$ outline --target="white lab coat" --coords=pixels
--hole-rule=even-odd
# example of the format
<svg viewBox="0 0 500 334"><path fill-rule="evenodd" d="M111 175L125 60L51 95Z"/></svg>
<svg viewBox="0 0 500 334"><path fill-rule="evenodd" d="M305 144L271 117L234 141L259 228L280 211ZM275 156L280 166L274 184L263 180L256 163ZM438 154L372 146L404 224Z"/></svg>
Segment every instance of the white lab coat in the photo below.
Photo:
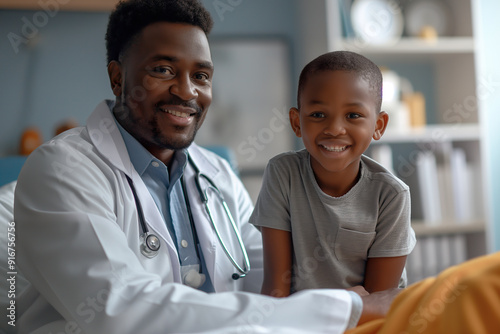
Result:
<svg viewBox="0 0 500 334"><path fill-rule="evenodd" d="M235 270L224 253L203 208L195 187L192 168L188 165L185 172L194 219L210 276L217 293L207 294L181 284L180 269L176 249L153 199L131 163L124 143L107 104L103 101L88 119L87 126L70 130L45 144L30 156L19 177L15 198L15 215L17 239L17 259L20 268L32 286L19 297L19 312L17 322L19 333L66 333L113 334L198 333L204 331L218 333L288 332L292 328L301 332L342 332L346 327L351 311L351 297L344 291L311 291L280 300L256 294L227 291L258 290L262 268L260 233L247 222L252 209L252 203L242 184L224 160L194 144L188 150L199 169L213 179L224 195L240 229L248 251L254 276L235 281L230 278ZM149 229L160 237L162 245L158 255L151 259L141 255L136 205L125 175L133 180ZM214 214L223 238L241 263L241 252L228 222L219 207Z"/></svg>

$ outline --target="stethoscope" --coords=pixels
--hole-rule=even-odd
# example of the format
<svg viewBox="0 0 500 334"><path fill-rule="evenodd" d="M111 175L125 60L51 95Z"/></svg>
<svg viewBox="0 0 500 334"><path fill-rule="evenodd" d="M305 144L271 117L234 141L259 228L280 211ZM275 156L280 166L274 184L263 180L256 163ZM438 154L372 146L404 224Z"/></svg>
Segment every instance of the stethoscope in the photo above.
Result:
<svg viewBox="0 0 500 334"><path fill-rule="evenodd" d="M237 280L246 276L250 270L250 263L248 257L247 252L238 229L227 204L222 194L213 181L199 170L189 154L187 154L188 161L195 172L195 183L201 199L219 241L227 257L239 273L232 273L232 280ZM217 226L214 221L208 202L208 190L213 191L217 196L232 226L235 235L238 241L244 260L243 267L239 265L233 255L230 253L226 244L223 240ZM143 211L134 186L132 181L127 174L126 177L133 194L139 218L139 224L141 228L141 244L140 248L142 255L148 258L152 258L157 255L161 245L160 239L155 234L150 232L146 224ZM191 228L193 232L193 237L195 242L198 258L201 259L198 247L199 241L192 213L189 197L187 193L184 177L184 174L181 178L181 185L186 205ZM201 184L201 178L205 179L209 186L203 191ZM201 275L201 265L198 274ZM194 279L199 281L199 278Z"/></svg>

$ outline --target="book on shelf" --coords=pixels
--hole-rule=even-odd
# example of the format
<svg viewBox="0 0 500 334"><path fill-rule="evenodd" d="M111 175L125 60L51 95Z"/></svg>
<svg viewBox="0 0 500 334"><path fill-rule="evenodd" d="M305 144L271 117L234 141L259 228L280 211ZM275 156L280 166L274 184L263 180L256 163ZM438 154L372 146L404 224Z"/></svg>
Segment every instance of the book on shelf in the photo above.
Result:
<svg viewBox="0 0 500 334"><path fill-rule="evenodd" d="M457 223L464 223L471 220L473 217L472 207L473 201L470 189L471 184L470 179L473 174L473 167L468 165L466 159L465 151L460 148L456 148L451 152L450 159L450 169L452 178L454 218Z"/></svg>
<svg viewBox="0 0 500 334"><path fill-rule="evenodd" d="M378 145L374 145L371 149L371 158L378 162L380 164L389 171L394 174L393 161L393 155L392 150L390 145L386 144L380 144Z"/></svg>
<svg viewBox="0 0 500 334"><path fill-rule="evenodd" d="M432 237L427 237L419 240L423 253L424 262L423 269L423 276L424 278L436 275L439 271L440 266L439 265L438 247L439 243L439 239L436 237L430 236Z"/></svg>
<svg viewBox="0 0 500 334"><path fill-rule="evenodd" d="M338 1L340 16L341 17L342 29L343 37L347 39L353 38L356 36L351 22L351 12L352 0L340 0Z"/></svg>
<svg viewBox="0 0 500 334"><path fill-rule="evenodd" d="M423 252L421 244L419 239L416 244L412 252L408 255L406 263L406 267L408 284L412 284L413 283L421 280L425 278L424 275L424 268L425 264L424 259Z"/></svg>
<svg viewBox="0 0 500 334"><path fill-rule="evenodd" d="M414 163L414 171L407 174L403 181L407 183L410 188L412 201L412 219L419 220L430 226L437 226L443 224L464 224L481 217L482 201L478 168L467 160L465 151L461 148L455 148L450 145L445 145L433 150L423 150L418 153L418 157Z"/></svg>
<svg viewBox="0 0 500 334"><path fill-rule="evenodd" d="M407 257L406 268L408 279L408 285L431 276L435 276L444 270L454 265L464 262L467 258L467 245L465 236L461 235L443 235L439 236L427 236L419 237L414 249Z"/></svg>
<svg viewBox="0 0 500 334"><path fill-rule="evenodd" d="M416 163L416 171L420 196L420 201L422 213L422 219L427 223L431 225L439 225L443 218L441 210L441 198L438 177L438 169L436 157L431 151L422 151L419 156Z"/></svg>

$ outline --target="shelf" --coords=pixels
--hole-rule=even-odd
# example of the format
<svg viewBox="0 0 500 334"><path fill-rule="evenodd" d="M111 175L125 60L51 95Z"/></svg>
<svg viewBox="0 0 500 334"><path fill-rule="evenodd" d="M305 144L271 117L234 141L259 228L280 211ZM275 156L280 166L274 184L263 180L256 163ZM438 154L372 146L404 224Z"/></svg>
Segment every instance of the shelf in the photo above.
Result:
<svg viewBox="0 0 500 334"><path fill-rule="evenodd" d="M6 9L37 10L42 11L46 10L39 3L46 3L46 6L50 7L51 11L65 10L74 11L109 11L113 9L118 2L118 0L83 0L59 1L50 1L28 0L18 0L14 1L10 0L0 0L0 9ZM50 6L48 5L54 3L56 4ZM58 6L55 10L54 6Z"/></svg>
<svg viewBox="0 0 500 334"><path fill-rule="evenodd" d="M456 124L436 125L430 125L423 127L400 130L391 128L387 129L385 133L379 141L373 141L372 144L415 142L434 142L438 143L456 141L467 141L480 140L481 134L479 124Z"/></svg>
<svg viewBox="0 0 500 334"><path fill-rule="evenodd" d="M433 54L449 54L472 53L474 52L474 41L472 37L442 37L435 40L430 41L417 38L403 38L393 43L382 45L371 45L361 41L350 39L346 40L342 40L341 45L345 50L360 52L364 54L380 54L403 55L407 54L411 55L422 54L426 55Z"/></svg>
<svg viewBox="0 0 500 334"><path fill-rule="evenodd" d="M475 221L467 222L462 224L449 222L444 222L439 225L431 225L428 223L420 221L415 221L411 223L417 237L422 236L452 235L459 234L466 234L483 233L486 231L485 222L483 221Z"/></svg>

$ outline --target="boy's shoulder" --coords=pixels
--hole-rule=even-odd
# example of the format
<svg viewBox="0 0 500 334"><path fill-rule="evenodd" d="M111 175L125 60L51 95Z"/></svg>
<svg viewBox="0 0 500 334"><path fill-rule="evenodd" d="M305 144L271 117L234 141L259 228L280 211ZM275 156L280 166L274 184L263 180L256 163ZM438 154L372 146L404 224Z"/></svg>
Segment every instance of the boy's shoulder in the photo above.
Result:
<svg viewBox="0 0 500 334"><path fill-rule="evenodd" d="M309 174L308 169L309 163L309 153L305 150L283 152L277 155L270 159L267 165L266 169L268 173L275 175L280 175L280 178L285 179L297 179Z"/></svg>
<svg viewBox="0 0 500 334"><path fill-rule="evenodd" d="M295 166L305 161L308 161L309 157L308 152L304 149L297 151L290 151L281 153L275 156L269 160L269 165L280 166Z"/></svg>
<svg viewBox="0 0 500 334"><path fill-rule="evenodd" d="M363 155L362 154L361 161L365 170L364 175L373 181L383 182L385 184L393 188L398 192L403 191L408 191L409 187L404 182L383 166L381 164L367 156Z"/></svg>

